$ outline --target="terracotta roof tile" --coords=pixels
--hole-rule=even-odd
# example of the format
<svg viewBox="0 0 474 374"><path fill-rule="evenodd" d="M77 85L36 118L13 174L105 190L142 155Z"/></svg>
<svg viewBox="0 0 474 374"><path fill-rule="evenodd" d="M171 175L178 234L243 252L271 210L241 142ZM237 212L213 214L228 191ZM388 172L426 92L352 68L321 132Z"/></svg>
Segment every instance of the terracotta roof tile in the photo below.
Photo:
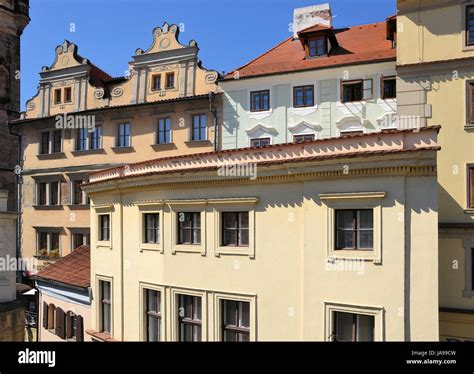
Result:
<svg viewBox="0 0 474 374"><path fill-rule="evenodd" d="M238 68L228 74L225 79L233 79L235 71L239 71L239 78L244 78L262 75L326 68L347 65L391 60L396 61L396 49L392 48L392 42L386 38L386 22L375 23L333 30L338 42L339 46L333 49L328 57L305 59L305 52L300 40L290 37L244 66Z"/></svg>
<svg viewBox="0 0 474 374"><path fill-rule="evenodd" d="M84 245L79 247L66 256L58 260L44 269L38 272L33 278L38 280L51 281L57 282L78 287L86 288L90 286L90 247Z"/></svg>

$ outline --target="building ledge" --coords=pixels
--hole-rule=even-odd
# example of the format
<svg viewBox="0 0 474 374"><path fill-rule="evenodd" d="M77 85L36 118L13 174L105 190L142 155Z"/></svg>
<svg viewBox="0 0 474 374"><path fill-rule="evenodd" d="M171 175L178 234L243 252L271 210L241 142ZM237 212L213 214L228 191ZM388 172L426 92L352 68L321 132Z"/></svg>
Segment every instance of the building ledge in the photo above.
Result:
<svg viewBox="0 0 474 374"><path fill-rule="evenodd" d="M35 205L32 207L36 210L62 210L64 209L62 205Z"/></svg>
<svg viewBox="0 0 474 374"><path fill-rule="evenodd" d="M167 143L163 144L154 144L150 146L156 151L161 151L166 150L177 149L176 145L173 143Z"/></svg>
<svg viewBox="0 0 474 374"><path fill-rule="evenodd" d="M192 140L190 141L186 141L185 144L189 147L195 147L208 146L212 145L212 142L209 140Z"/></svg>
<svg viewBox="0 0 474 374"><path fill-rule="evenodd" d="M38 154L37 157L40 160L60 159L66 158L66 156L64 152L56 152L58 153L42 154Z"/></svg>
<svg viewBox="0 0 474 374"><path fill-rule="evenodd" d="M70 210L88 210L90 209L90 205L88 204L69 204L67 205Z"/></svg>
<svg viewBox="0 0 474 374"><path fill-rule="evenodd" d="M86 333L95 339L104 342L117 342L120 340L113 339L109 333L102 332L98 332L94 330L86 330Z"/></svg>
<svg viewBox="0 0 474 374"><path fill-rule="evenodd" d="M104 149L102 148L98 149L82 150L76 150L71 152L72 155L75 156L82 156L100 154L104 154L106 153Z"/></svg>
<svg viewBox="0 0 474 374"><path fill-rule="evenodd" d="M135 149L132 147L111 147L112 151L116 153L130 153L135 152Z"/></svg>

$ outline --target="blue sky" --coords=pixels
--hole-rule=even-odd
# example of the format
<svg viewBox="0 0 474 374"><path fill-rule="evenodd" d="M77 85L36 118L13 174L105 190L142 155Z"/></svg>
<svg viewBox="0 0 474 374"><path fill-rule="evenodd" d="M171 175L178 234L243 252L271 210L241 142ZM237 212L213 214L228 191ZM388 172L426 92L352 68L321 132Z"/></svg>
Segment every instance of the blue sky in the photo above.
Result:
<svg viewBox="0 0 474 374"><path fill-rule="evenodd" d="M87 58L112 76L123 76L136 48L148 48L152 41L152 29L166 22L184 25L184 32L180 32L180 41L185 44L192 39L196 40L200 49L199 55L205 67L221 71L228 71L246 63L289 36L289 24L292 20L293 9L326 2L323 0L135 0L30 0L30 15L31 21L22 36L21 56L22 60L21 68L22 110L24 110L25 101L35 95L41 67L52 63L54 59L54 48L66 39L77 44L81 56ZM380 21L395 13L396 0L329 0L334 18L334 27L349 26ZM70 29L73 23L75 30Z"/></svg>

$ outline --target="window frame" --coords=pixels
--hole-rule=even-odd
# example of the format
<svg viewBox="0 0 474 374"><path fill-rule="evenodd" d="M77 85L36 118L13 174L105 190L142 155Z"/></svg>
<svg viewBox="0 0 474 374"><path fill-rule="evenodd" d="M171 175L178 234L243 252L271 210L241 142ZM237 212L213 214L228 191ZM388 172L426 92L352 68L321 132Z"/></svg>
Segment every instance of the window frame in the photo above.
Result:
<svg viewBox="0 0 474 374"><path fill-rule="evenodd" d="M41 179L35 179L35 207L39 208L40 207L49 207L51 208L56 207L58 208L62 206L61 183L60 179L47 179L49 180ZM54 191L52 187L53 184L57 184L57 199L56 203L53 203L53 197ZM45 204L41 204L42 198L42 194L41 187L43 184L45 187Z"/></svg>
<svg viewBox="0 0 474 374"><path fill-rule="evenodd" d="M155 92L157 91L161 91L162 89L162 74L160 73L156 74L152 74L151 83L151 91ZM157 80L159 83L158 88L156 85Z"/></svg>
<svg viewBox="0 0 474 374"><path fill-rule="evenodd" d="M203 112L199 113L195 113L191 114L191 141L195 142L198 141L207 141L208 139L208 117L207 113ZM195 137L195 130L198 129L199 131L199 136L197 140ZM195 118L199 118L199 122L197 128L195 125ZM203 127L202 122L203 117L205 119L205 123ZM204 133L204 138L201 138L202 134L203 131Z"/></svg>
<svg viewBox="0 0 474 374"><path fill-rule="evenodd" d="M175 89L176 87L176 79L175 72L167 72L165 75L165 89L168 90ZM173 84L171 87L169 84L169 78L172 77L173 83Z"/></svg>
<svg viewBox="0 0 474 374"><path fill-rule="evenodd" d="M167 341L168 337L168 300L166 287L163 286L145 282L139 282L140 298L140 320L139 322L141 327L139 330L139 341L147 342L148 327L147 314L147 301L146 292L149 290L161 293L160 294L160 303L161 308L160 315L161 319L160 338L161 342Z"/></svg>
<svg viewBox="0 0 474 374"><path fill-rule="evenodd" d="M116 142L115 147L118 148L128 148L132 147L131 123L129 122L118 123L117 128ZM123 135L121 129L124 128ZM122 146L122 140L123 138L124 143Z"/></svg>
<svg viewBox="0 0 474 374"><path fill-rule="evenodd" d="M64 103L72 103L72 87L66 87L65 86L63 95L64 99Z"/></svg>
<svg viewBox="0 0 474 374"><path fill-rule="evenodd" d="M97 327L99 332L113 336L113 279L108 277L98 276L97 279L97 284L98 296L97 300L98 304L97 313ZM104 305L109 305L108 311L109 323L109 330L111 331L106 331L104 326L105 314L104 309ZM109 289L110 299L105 299L103 293L104 291L103 286L105 283L109 283Z"/></svg>
<svg viewBox="0 0 474 374"><path fill-rule="evenodd" d="M374 226L373 217L374 219L373 209L336 209L335 212L334 228L335 236L334 241L335 245L334 250L337 251L345 250L362 251L373 251L374 248L359 248L359 233L362 231L372 231L372 240L373 242ZM338 228L338 212L352 212L352 230ZM353 247L338 247L338 241L337 236L340 231L352 231L352 239ZM372 212L372 229L362 229L358 227L360 216L360 212L368 212Z"/></svg>
<svg viewBox="0 0 474 374"><path fill-rule="evenodd" d="M202 230L202 216L200 212L196 212L184 210L176 213L177 221L176 225L178 229L176 245L183 245L187 246L189 245L196 246L200 246L202 242L203 231ZM185 230L190 232L191 236L191 241L189 242L181 240L181 230ZM181 220L181 215L190 215L190 221L191 227L186 227L182 226L186 219ZM199 242L194 242L194 231L198 229L199 235ZM199 227L197 224L197 217L199 217Z"/></svg>
<svg viewBox="0 0 474 374"><path fill-rule="evenodd" d="M474 42L470 43L469 19L468 15L470 10L472 9L474 10L474 4L465 4L463 8L463 12L464 26L463 24L464 29L463 31L464 41L463 46L465 50L470 50L468 49L474 48ZM474 12L473 13L473 18L474 16Z"/></svg>
<svg viewBox="0 0 474 374"><path fill-rule="evenodd" d="M144 294L144 302L145 310L144 308L145 317L144 315L145 323L145 340L143 341L152 342L159 341L163 341L163 325L164 325L162 316L163 304L163 295L160 290L144 288L143 290ZM158 340L150 340L149 333L149 318L153 318L157 320L159 324L159 329ZM148 297L150 292L153 292L157 294L156 296L159 301L159 310L149 310L149 301Z"/></svg>
<svg viewBox="0 0 474 374"><path fill-rule="evenodd" d="M91 245L91 241L90 230L89 228L77 228L73 227L75 228L69 228L71 235L70 246L71 244L71 252L76 249L82 245ZM82 237L82 244L78 244L76 241L76 235L81 235Z"/></svg>
<svg viewBox="0 0 474 374"><path fill-rule="evenodd" d="M191 200L187 200L172 200L166 201L169 205L171 213L171 253L175 254L178 252L199 253L203 256L206 256L207 244L207 208L206 210L207 201L202 199ZM200 213L201 235L201 244L178 244L178 232L179 228L178 223L178 214L181 212L185 212Z"/></svg>
<svg viewBox="0 0 474 374"><path fill-rule="evenodd" d="M464 254L465 268L465 286L463 292L463 298L474 298L474 240L467 239L463 241Z"/></svg>
<svg viewBox="0 0 474 374"><path fill-rule="evenodd" d="M60 88L57 88L53 89L53 101L54 105L58 105L62 104L62 89Z"/></svg>
<svg viewBox="0 0 474 374"><path fill-rule="evenodd" d="M249 147L254 148L266 147L267 146L272 145L272 137L263 137L259 138L249 138ZM259 143L263 140L268 140L269 142L269 144L265 145L260 145L256 146L252 143L258 141Z"/></svg>
<svg viewBox="0 0 474 374"><path fill-rule="evenodd" d="M167 116L165 117L158 117L157 120L157 129L156 136L155 145L160 145L171 144L172 142L172 121L171 116ZM164 142L160 142L160 136L163 132L164 136ZM165 125L164 129L161 128L161 124L163 120ZM169 129L167 129L166 125L166 121L169 121ZM166 141L167 136L168 137L168 141Z"/></svg>
<svg viewBox="0 0 474 374"><path fill-rule="evenodd" d="M220 238L221 242L218 244L222 247L235 247L239 248L243 247L245 248L249 246L250 227L249 223L250 219L250 211L240 210L242 211L220 211L221 216L219 222L220 220L220 225L219 230L221 230L221 234ZM237 215L237 227L233 228L229 227L225 227L225 215L232 214ZM226 231L237 232L236 239L237 239L235 244L225 244ZM240 215L247 214L247 228L240 227L241 221ZM242 232L246 230L247 232L247 244L242 244L242 238L241 240Z"/></svg>
<svg viewBox="0 0 474 374"><path fill-rule="evenodd" d="M332 311L333 314L332 319L333 322L332 325L331 337L333 342L339 342L339 340L336 340L337 334L337 314L348 314L352 316L352 324L351 331L352 329L352 334L350 342L362 342L357 338L359 328L360 320L359 320L361 316L368 317L372 319L372 338L375 339L375 318L373 315L369 315L361 313L355 313L339 311ZM371 340L368 342L372 342L375 340Z"/></svg>
<svg viewBox="0 0 474 374"><path fill-rule="evenodd" d="M317 35L319 36L315 36L308 38L306 43L307 45L306 57L308 58L312 58L323 57L328 55L328 39L326 35ZM323 45L324 50L322 54L315 53L317 54L311 54L311 49L310 43L313 41L317 41L319 40L323 40ZM316 46L316 53L318 49L318 46Z"/></svg>
<svg viewBox="0 0 474 374"><path fill-rule="evenodd" d="M381 79L381 98L384 100L396 99L397 95L396 93L396 89L397 77L395 76L382 76ZM393 81L395 86L394 85L395 93L394 91L394 96L390 97L387 97L385 94L385 83L388 81Z"/></svg>
<svg viewBox="0 0 474 374"><path fill-rule="evenodd" d="M315 88L314 84L312 85L293 86L293 108L310 108L315 106ZM302 89L303 91L303 102L305 102L301 105L297 105L297 98L296 91ZM307 90L311 88L312 94L312 103L310 104L307 103Z"/></svg>
<svg viewBox="0 0 474 374"><path fill-rule="evenodd" d="M110 242L111 240L111 214L109 213L99 213L98 216L99 225L98 230L99 235L98 237L100 242ZM107 218L107 222L108 226L104 228L104 225L103 218ZM106 230L107 236L106 238L104 235L104 230Z"/></svg>
<svg viewBox="0 0 474 374"><path fill-rule="evenodd" d="M292 135L294 144L295 143L301 143L305 142L312 141L316 140L316 134L312 133L307 133L309 134L294 134ZM297 141L296 138L298 137L302 137L304 138L300 141ZM312 137L312 139L303 139L306 137Z"/></svg>
<svg viewBox="0 0 474 374"><path fill-rule="evenodd" d="M250 112L254 113L267 112L271 110L271 101L270 90L268 89L263 89L265 90L251 91L250 94ZM255 95L259 95L259 106L264 109L255 109L254 105L254 101L253 98ZM265 93L268 95L268 108L263 108L264 99L263 99L261 95Z"/></svg>
<svg viewBox="0 0 474 374"><path fill-rule="evenodd" d="M178 324L177 329L177 342L188 342L185 340L181 340L182 325L188 325L194 327L199 327L200 333L200 340L192 340L192 342L200 342L204 341L203 338L203 319L205 318L203 305L207 300L200 295L184 293L176 293L177 303L177 308L175 312L177 311L177 315L175 315ZM193 299L191 311L194 315L194 299L200 300L200 319L196 319L193 315L191 318L180 316L182 307L181 300L185 298L191 298ZM187 305L186 303L183 305Z"/></svg>
<svg viewBox="0 0 474 374"><path fill-rule="evenodd" d="M64 152L63 147L63 133L61 129L52 128L54 129L47 129L39 131L40 136L39 136L37 156L53 155L57 155ZM59 150L56 149L57 141L55 134L60 134L59 143ZM44 135L47 134L47 152L45 152L44 146L46 145L44 141Z"/></svg>
<svg viewBox="0 0 474 374"><path fill-rule="evenodd" d="M353 103L357 103L364 102L369 100L373 100L374 96L374 87L372 78L360 78L362 79L346 80L340 80L340 100L342 104ZM344 85L355 85L357 84L361 84L361 98L356 100L353 99L345 101L344 97ZM365 97L365 91L367 91L364 85L365 83L371 81L370 97Z"/></svg>
<svg viewBox="0 0 474 374"><path fill-rule="evenodd" d="M35 228L36 238L36 257L47 258L61 258L62 256L61 228ZM42 235L46 235L46 248L41 248L42 241L41 238ZM58 248L53 248L53 235L55 236L57 235L58 244ZM45 254L41 254L40 251L45 250L43 249L47 250ZM58 255L51 255L52 252L56 252Z"/></svg>
<svg viewBox="0 0 474 374"><path fill-rule="evenodd" d="M221 299L219 307L220 311L221 325L220 337L222 342L226 342L231 340L225 340L226 331L240 335L248 336L248 340L236 340L239 342L246 341L250 341L250 333L251 329L250 322L250 314L251 306L249 301L236 300L230 299ZM237 320L240 320L239 315L241 316L240 305L243 304L248 304L248 312L249 326L242 326L238 325L226 324L226 310L227 312L226 304L230 302L236 303L239 305L237 309Z"/></svg>

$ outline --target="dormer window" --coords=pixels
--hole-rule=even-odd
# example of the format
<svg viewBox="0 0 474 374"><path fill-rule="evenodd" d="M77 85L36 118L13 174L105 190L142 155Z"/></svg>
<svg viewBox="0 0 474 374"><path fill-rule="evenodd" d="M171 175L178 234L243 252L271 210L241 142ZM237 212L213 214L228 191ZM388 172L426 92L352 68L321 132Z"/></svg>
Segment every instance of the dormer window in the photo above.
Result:
<svg viewBox="0 0 474 374"><path fill-rule="evenodd" d="M315 37L315 38L308 39L308 56L311 57L315 57L320 56L327 55L327 39L324 35L319 37Z"/></svg>
<svg viewBox="0 0 474 374"><path fill-rule="evenodd" d="M155 91L161 90L161 74L157 74L159 75L154 75L152 78L152 90Z"/></svg>
<svg viewBox="0 0 474 374"><path fill-rule="evenodd" d="M174 82L174 77L175 79L174 73L167 73L166 76L166 88L169 89L174 88L175 83Z"/></svg>

